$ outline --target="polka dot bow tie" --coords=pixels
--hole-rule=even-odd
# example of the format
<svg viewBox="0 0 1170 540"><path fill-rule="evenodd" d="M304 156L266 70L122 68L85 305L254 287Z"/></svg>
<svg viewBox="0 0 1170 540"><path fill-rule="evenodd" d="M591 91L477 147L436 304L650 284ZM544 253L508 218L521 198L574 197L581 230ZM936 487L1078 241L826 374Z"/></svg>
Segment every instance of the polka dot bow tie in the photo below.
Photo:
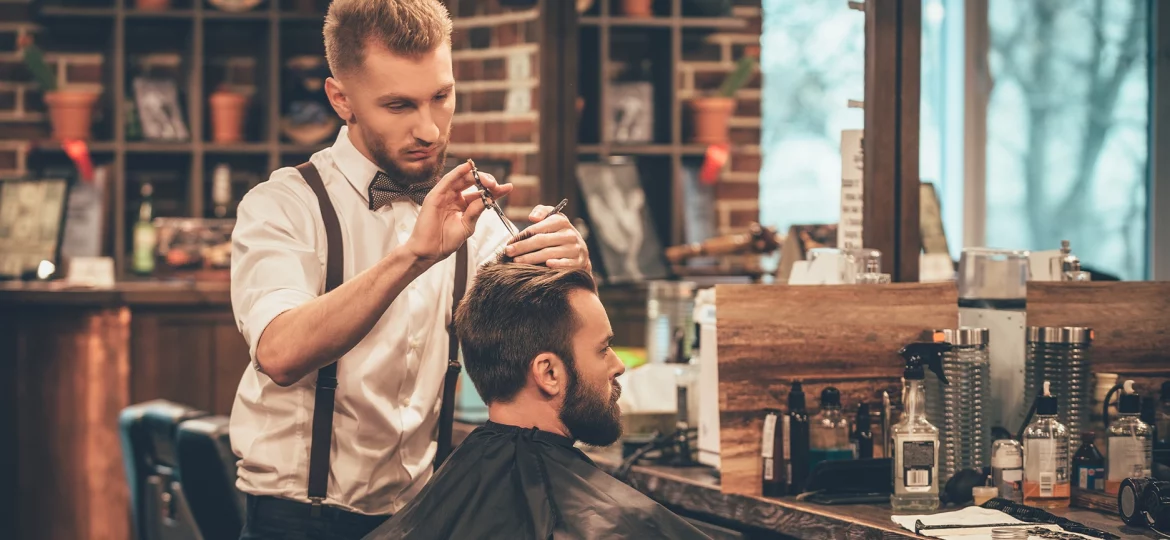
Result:
<svg viewBox="0 0 1170 540"><path fill-rule="evenodd" d="M392 181L386 173L379 171L369 185L368 197L370 210L376 210L397 201L410 200L421 206L428 192L439 182L437 178L428 181L404 186Z"/></svg>

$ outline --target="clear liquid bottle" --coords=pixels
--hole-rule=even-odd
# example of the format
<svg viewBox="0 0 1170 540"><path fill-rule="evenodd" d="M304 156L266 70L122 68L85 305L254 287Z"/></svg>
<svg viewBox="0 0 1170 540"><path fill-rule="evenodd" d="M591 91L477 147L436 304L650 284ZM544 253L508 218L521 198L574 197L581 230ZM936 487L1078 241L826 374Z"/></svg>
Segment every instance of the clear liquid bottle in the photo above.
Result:
<svg viewBox="0 0 1170 540"><path fill-rule="evenodd" d="M998 488L998 497L1015 502L1022 502L1022 487L1024 467L1022 445L1014 439L999 439L993 445L991 461L993 485Z"/></svg>
<svg viewBox="0 0 1170 540"><path fill-rule="evenodd" d="M904 413L901 421L891 428L893 451L893 475L894 491L890 500L893 512L934 511L939 507L938 453L939 430L926 420L925 363L941 378L941 354L951 347L946 343L911 343L899 351L905 359L903 398Z"/></svg>
<svg viewBox="0 0 1170 540"><path fill-rule="evenodd" d="M842 410L839 390L833 387L827 387L821 393L821 410L810 421L810 440L809 461L810 473L821 461L845 460L854 458L853 444L850 439L850 429L848 421Z"/></svg>
<svg viewBox="0 0 1170 540"><path fill-rule="evenodd" d="M1043 394L1037 399L1037 416L1024 431L1024 504L1042 508L1067 508L1070 503L1071 489L1069 463L1069 437L1067 428L1057 419L1058 409L1056 398L1050 394L1050 382L1043 382Z"/></svg>
<svg viewBox="0 0 1170 540"><path fill-rule="evenodd" d="M1119 397L1119 417L1108 426L1106 479L1105 486L1107 494L1118 494L1121 482L1130 477L1143 477L1150 476L1152 460L1152 441L1153 435L1151 427L1139 419L1140 407L1140 396L1133 391L1133 380L1127 380L1124 384L1124 393Z"/></svg>

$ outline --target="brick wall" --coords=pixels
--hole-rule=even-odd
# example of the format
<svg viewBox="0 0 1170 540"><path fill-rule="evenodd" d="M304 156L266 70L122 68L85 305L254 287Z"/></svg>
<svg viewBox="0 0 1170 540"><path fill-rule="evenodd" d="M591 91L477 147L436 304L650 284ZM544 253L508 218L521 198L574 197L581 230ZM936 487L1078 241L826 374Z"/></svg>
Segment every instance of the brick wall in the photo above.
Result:
<svg viewBox="0 0 1170 540"><path fill-rule="evenodd" d="M27 168L27 153L31 146L30 141L48 140L50 131L41 92L25 67L17 45L19 39L26 36L36 37L42 29L31 21L32 4L27 0L0 0L0 43L0 176L4 177L25 175ZM103 59L101 54L82 51L46 50L45 60L56 73L58 87L102 89Z"/></svg>
<svg viewBox="0 0 1170 540"><path fill-rule="evenodd" d="M539 11L535 6L518 9L503 7L498 0L445 0L454 19L453 66L457 87L457 112L453 119L449 151L452 156L510 161L511 165L509 180L516 187L506 201L509 218L525 223L528 209L541 203L539 189L539 98Z"/></svg>
<svg viewBox="0 0 1170 540"><path fill-rule="evenodd" d="M752 222L759 219L759 174L761 162L761 74L757 64L752 78L737 94L738 105L731 121L731 158L716 187L716 216L720 233L725 234L742 231ZM682 60L677 69L679 97L684 100L714 92L722 83L727 74L734 70L736 62L747 53L758 58L762 21L761 0L736 0L732 16L748 22L742 29L703 35L696 43L688 43Z"/></svg>

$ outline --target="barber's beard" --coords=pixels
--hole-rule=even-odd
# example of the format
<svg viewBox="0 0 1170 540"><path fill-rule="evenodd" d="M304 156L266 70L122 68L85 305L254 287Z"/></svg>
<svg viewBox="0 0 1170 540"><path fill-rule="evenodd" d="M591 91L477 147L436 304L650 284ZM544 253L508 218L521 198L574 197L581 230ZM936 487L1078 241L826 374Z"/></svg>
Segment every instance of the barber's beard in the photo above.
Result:
<svg viewBox="0 0 1170 540"><path fill-rule="evenodd" d="M441 174L446 161L447 151L447 142L435 143L440 146L436 155L428 160L421 169L416 169L409 172L399 164L399 160L390 155L381 140L371 140L372 134L366 134L363 130L364 141L371 154L373 161L385 172L392 182L404 187L436 181Z"/></svg>
<svg viewBox="0 0 1170 540"><path fill-rule="evenodd" d="M622 388L616 381L612 382L613 390L608 398L604 394L604 389L590 386L579 377L575 367L570 367L571 378L559 418L574 438L592 446L610 446L622 435L621 412L618 402Z"/></svg>

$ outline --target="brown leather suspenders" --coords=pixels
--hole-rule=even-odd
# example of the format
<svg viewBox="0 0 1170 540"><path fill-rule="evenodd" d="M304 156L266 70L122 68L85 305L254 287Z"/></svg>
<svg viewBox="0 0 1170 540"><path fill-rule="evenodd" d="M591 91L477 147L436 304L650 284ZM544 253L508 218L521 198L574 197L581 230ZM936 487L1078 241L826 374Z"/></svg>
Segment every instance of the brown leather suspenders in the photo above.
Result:
<svg viewBox="0 0 1170 540"><path fill-rule="evenodd" d="M308 486L308 497L313 504L315 515L326 497L328 478L334 405L337 382L337 365L335 361L319 370L315 395L309 463ZM317 197L326 233L327 251L325 292L330 292L343 282L343 246L339 221L319 173L313 163L307 162L296 167ZM458 342L453 327L449 327L448 366L443 386L438 435L438 449L434 466L438 468L451 450L455 387L461 370L461 365L458 360ZM467 277L467 246L465 242L457 251L452 310L452 322L454 312L466 289Z"/></svg>

